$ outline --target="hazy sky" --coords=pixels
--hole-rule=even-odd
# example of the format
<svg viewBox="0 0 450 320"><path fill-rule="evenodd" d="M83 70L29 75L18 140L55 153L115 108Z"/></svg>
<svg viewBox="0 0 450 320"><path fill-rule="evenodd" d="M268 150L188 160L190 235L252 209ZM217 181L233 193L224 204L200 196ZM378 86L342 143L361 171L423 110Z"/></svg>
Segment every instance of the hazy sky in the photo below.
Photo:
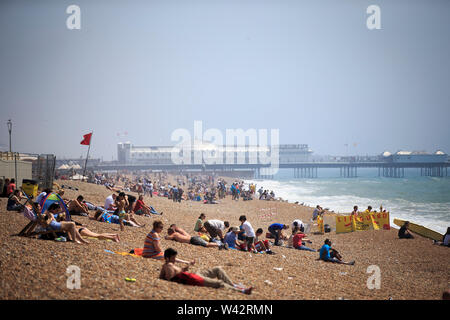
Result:
<svg viewBox="0 0 450 320"><path fill-rule="evenodd" d="M351 154L377 154L387 150L393 152L401 149L434 151L439 148L450 154L450 0L385 1L249 0L65 1L1 0L0 5L0 150L8 150L7 119L13 120L13 149L20 152L53 153L60 157L84 157L88 148L79 144L84 134L94 130L90 155L108 160L117 159L117 142L129 140L136 145L173 145L169 137L176 128L186 128L193 133L194 120L202 120L204 129L217 128L225 134L225 129L280 129L280 143L306 143L318 154L345 155L347 143ZM66 9L71 3L81 7L81 30L68 30ZM369 30L366 25L368 6L373 4L381 8L381 30Z"/></svg>

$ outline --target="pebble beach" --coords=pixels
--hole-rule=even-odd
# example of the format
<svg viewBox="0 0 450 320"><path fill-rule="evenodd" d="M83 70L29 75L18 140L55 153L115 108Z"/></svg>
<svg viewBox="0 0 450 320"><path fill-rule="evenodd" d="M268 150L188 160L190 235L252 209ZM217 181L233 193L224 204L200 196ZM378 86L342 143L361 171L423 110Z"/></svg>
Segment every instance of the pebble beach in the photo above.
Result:
<svg viewBox="0 0 450 320"><path fill-rule="evenodd" d="M396 229L386 230L375 230L338 234L333 231L323 234L308 234L313 243L307 246L319 250L325 239L329 237L345 261L355 260L355 266L340 265L318 261L318 252L302 251L280 246L272 248L276 255L250 253L234 250L221 250L190 245L162 239L162 248L176 248L180 259L197 261L190 269L195 271L220 265L236 283L254 287L252 295L245 295L235 291L183 285L158 279L162 261L115 254L110 252L128 252L134 248L142 248L146 235L152 228L153 220L161 220L165 226L162 236L167 235L167 227L174 222L194 236L194 224L200 213L205 213L208 219L218 219L230 222L230 226L239 226L239 215L246 215L254 229L263 228L265 232L270 224L276 222L290 225L295 218L309 223L314 208L281 201L233 201L229 195L217 204L205 204L201 202L187 201L176 203L166 198L145 196L144 201L163 214L149 217L137 216L138 221L145 224L144 228L127 227L121 232L118 225L90 220L86 217L74 216L73 219L95 232L120 233L120 243L89 238L87 245L14 236L29 222L20 213L6 211L7 198L0 199L0 300L30 300L64 299L153 300L324 300L441 300L443 290L450 288L450 248L432 245L432 240L417 236L413 239L398 239ZM73 199L82 194L86 200L98 205L103 205L105 198L113 192L103 186L73 181L55 181L59 184L78 188L78 191L66 189L64 198ZM81 272L81 289L67 289L68 266L78 266ZM367 272L369 265L379 267L381 278L380 289L369 289L367 283L372 273ZM334 228L335 214L327 211L324 216L324 222ZM136 282L128 282L125 278L134 278ZM394 211L390 215L391 223L395 215Z"/></svg>

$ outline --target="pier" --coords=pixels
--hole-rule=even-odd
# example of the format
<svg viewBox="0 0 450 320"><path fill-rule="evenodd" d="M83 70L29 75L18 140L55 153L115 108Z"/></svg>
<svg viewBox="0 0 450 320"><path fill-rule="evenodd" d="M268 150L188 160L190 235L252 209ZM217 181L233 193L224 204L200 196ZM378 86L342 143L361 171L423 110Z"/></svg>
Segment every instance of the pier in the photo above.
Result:
<svg viewBox="0 0 450 320"><path fill-rule="evenodd" d="M317 178L319 169L330 168L339 169L341 178L353 178L358 177L358 168L378 168L378 176L393 178L401 178L405 177L405 169L416 168L420 171L421 176L440 177L447 177L450 162L446 162L438 163L434 162L426 163L404 163L382 162L299 162L295 163L280 163L278 167L281 169L293 169L294 173L294 178ZM185 164L180 165L174 164L131 164L99 163L88 168L96 171L119 170L127 170L131 171L142 170L152 170L175 171L179 172L184 171L193 171L224 172L244 170L248 170L253 171L255 179L272 179L273 176L268 169L271 165L255 164Z"/></svg>

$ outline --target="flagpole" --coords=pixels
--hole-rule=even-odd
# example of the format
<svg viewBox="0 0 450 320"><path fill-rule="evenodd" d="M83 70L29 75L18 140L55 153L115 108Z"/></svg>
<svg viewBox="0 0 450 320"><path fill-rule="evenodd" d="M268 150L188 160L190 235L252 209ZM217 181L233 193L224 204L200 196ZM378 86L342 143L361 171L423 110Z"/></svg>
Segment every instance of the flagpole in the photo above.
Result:
<svg viewBox="0 0 450 320"><path fill-rule="evenodd" d="M88 158L91 144L92 140L93 132L92 130L90 139L89 144L89 145L87 153L87 156L85 162L85 166L83 174L83 178L82 181L84 181L85 173L86 173Z"/></svg>

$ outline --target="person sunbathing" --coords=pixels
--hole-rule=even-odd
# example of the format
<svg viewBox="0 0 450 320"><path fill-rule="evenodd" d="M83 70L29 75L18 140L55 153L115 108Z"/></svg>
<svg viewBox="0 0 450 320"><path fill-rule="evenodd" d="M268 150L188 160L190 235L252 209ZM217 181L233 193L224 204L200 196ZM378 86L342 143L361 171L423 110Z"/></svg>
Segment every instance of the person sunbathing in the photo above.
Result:
<svg viewBox="0 0 450 320"><path fill-rule="evenodd" d="M253 288L251 287L245 288L233 283L232 281L226 273L221 267L216 267L202 271L198 273L192 273L188 272L190 266L195 264L195 260L190 262L177 259L177 252L174 248L169 248L164 251L164 256L165 262L160 272L159 279L175 282L182 284L218 288L224 288L241 292L245 294L251 294ZM175 265L176 262L181 262L187 264L185 267L181 268Z"/></svg>
<svg viewBox="0 0 450 320"><path fill-rule="evenodd" d="M153 207L149 206L146 205L143 200L143 195L140 195L138 200L136 201L136 205L134 206L133 211L135 214L149 216L152 214L161 215L163 214L163 212L159 213L154 210Z"/></svg>
<svg viewBox="0 0 450 320"><path fill-rule="evenodd" d="M186 243L194 245L197 245L205 247L217 247L220 249L228 249L228 245L227 244L223 244L219 245L218 243L212 242L207 242L204 240L199 236L193 236L189 235L186 231L181 228L178 227L174 224L168 228L168 235L164 238L167 240L173 240L182 243Z"/></svg>
<svg viewBox="0 0 450 320"><path fill-rule="evenodd" d="M85 227L81 227L77 229L80 235L82 236L96 238L102 240L112 240L115 242L120 242L120 238L118 234L110 233L100 233L100 234L92 232L92 231Z"/></svg>
<svg viewBox="0 0 450 320"><path fill-rule="evenodd" d="M119 221L119 216L115 215L112 211L104 210L105 209L100 209L98 210L97 210L93 217L88 217L92 220L116 224L120 224ZM123 222L125 226L126 225L134 227L140 227L140 225L131 220L124 220Z"/></svg>
<svg viewBox="0 0 450 320"><path fill-rule="evenodd" d="M83 239L78 231L74 222L72 221L64 221L58 222L55 217L55 215L58 216L61 211L60 205L56 203L52 203L49 207L47 211L43 213L44 225L55 231L63 231L67 232L72 241L74 241L79 244L84 243L90 243Z"/></svg>
<svg viewBox="0 0 450 320"><path fill-rule="evenodd" d="M7 203L7 211L16 211L20 212L22 210L23 206L20 201L22 199L20 190L17 189L13 191L13 192L9 197Z"/></svg>
<svg viewBox="0 0 450 320"><path fill-rule="evenodd" d="M71 215L75 215L88 216L89 214L88 206L83 203L84 198L82 195L80 195L75 199L70 201L68 205L69 214Z"/></svg>

